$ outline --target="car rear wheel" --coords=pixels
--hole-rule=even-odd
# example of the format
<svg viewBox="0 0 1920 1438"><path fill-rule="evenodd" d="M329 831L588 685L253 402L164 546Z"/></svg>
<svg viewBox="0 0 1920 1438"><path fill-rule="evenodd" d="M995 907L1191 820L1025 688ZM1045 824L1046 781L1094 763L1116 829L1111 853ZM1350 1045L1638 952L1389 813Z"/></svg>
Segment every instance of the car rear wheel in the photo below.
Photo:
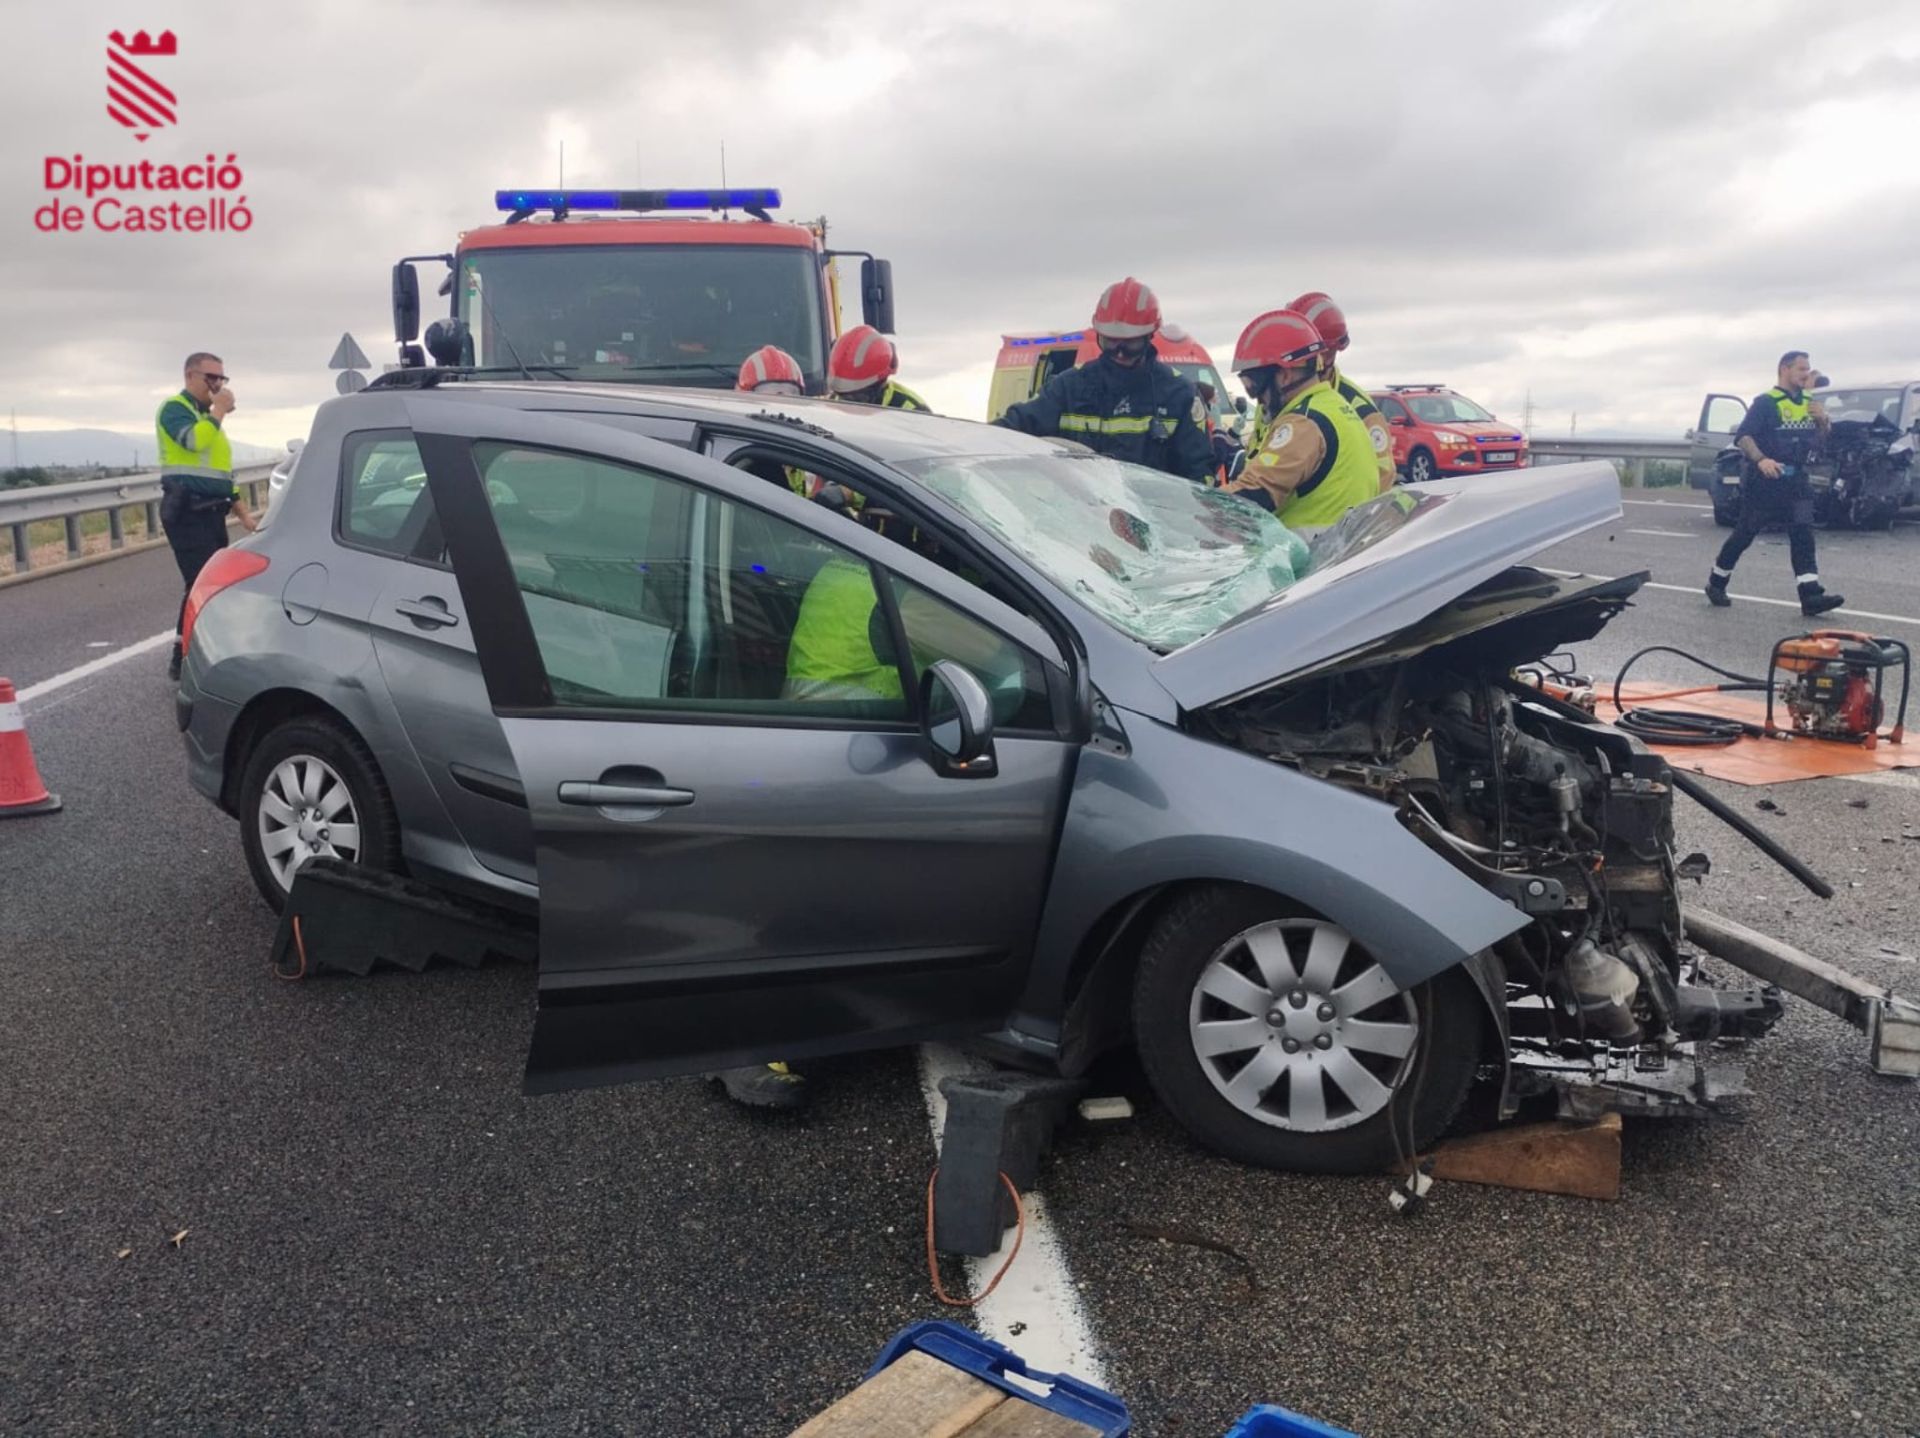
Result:
<svg viewBox="0 0 1920 1438"><path fill-rule="evenodd" d="M315 857L334 858L376 871L392 871L398 865L398 828L391 799L371 754L356 735L338 723L324 718L301 718L284 723L268 733L252 751L242 780L240 810L243 844L254 882L270 908L281 911L299 869Z"/></svg>
<svg viewBox="0 0 1920 1438"><path fill-rule="evenodd" d="M1882 531L1890 529L1897 512L1897 505L1885 499L1861 497L1849 501L1848 518L1853 528L1869 531Z"/></svg>
<svg viewBox="0 0 1920 1438"><path fill-rule="evenodd" d="M1714 520L1719 527L1732 529L1738 525L1740 512L1740 499L1737 491L1730 495L1724 493L1722 489L1716 487L1711 498Z"/></svg>
<svg viewBox="0 0 1920 1438"><path fill-rule="evenodd" d="M1142 949L1133 999L1136 1038L1149 1079L1174 1116L1200 1143L1244 1162L1301 1172L1383 1172L1405 1147L1425 1147L1444 1133L1464 1101L1479 1060L1481 1004L1469 976L1457 969L1411 991L1401 989L1343 927L1323 919L1288 914L1277 900L1252 889L1207 888L1175 903L1159 921Z"/></svg>
<svg viewBox="0 0 1920 1438"><path fill-rule="evenodd" d="M1432 453L1423 448L1416 448L1410 452L1407 464L1407 477L1409 482L1418 483L1429 481L1437 477L1438 472Z"/></svg>

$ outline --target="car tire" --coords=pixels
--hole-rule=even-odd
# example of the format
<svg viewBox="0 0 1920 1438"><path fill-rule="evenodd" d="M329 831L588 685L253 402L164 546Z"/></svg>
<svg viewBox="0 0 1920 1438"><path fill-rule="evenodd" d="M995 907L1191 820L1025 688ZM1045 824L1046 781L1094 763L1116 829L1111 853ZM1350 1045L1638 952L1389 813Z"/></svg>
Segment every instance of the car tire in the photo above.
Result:
<svg viewBox="0 0 1920 1438"><path fill-rule="evenodd" d="M265 902L276 912L283 910L294 873L310 858L325 855L377 872L393 872L399 865L399 828L391 796L369 749L348 727L325 717L291 719L268 732L253 748L242 777L238 804L243 846L252 877Z"/></svg>
<svg viewBox="0 0 1920 1438"><path fill-rule="evenodd" d="M1422 483L1438 477L1438 470L1432 453L1423 447L1417 447L1410 452L1406 467L1408 481L1412 483Z"/></svg>
<svg viewBox="0 0 1920 1438"><path fill-rule="evenodd" d="M1891 528L1897 513L1897 506L1880 499L1859 498L1849 502L1848 517L1852 527L1865 531L1885 531Z"/></svg>
<svg viewBox="0 0 1920 1438"><path fill-rule="evenodd" d="M1723 495L1719 490L1715 490L1711 497L1714 522L1720 527L1730 529L1737 527L1740 515L1740 500L1737 492L1730 497Z"/></svg>
<svg viewBox="0 0 1920 1438"><path fill-rule="evenodd" d="M1444 1133L1463 1105L1479 1063L1484 1007L1470 976L1458 967L1409 992L1393 990L1375 960L1336 924L1292 912L1273 895L1237 885L1199 889L1170 905L1143 945L1136 974L1133 1005L1136 1041L1148 1079L1175 1119L1201 1144L1244 1163L1305 1173L1385 1172L1408 1143L1423 1149ZM1252 938L1271 959L1277 939L1293 969L1286 981L1307 994L1304 1002L1245 976L1270 972L1247 945ZM1245 990L1228 982L1224 989L1273 1006L1283 1020L1280 1028L1213 993L1230 975L1239 972ZM1330 974L1312 958L1318 945L1340 950ZM1311 1075L1317 1099L1296 1088L1297 1075ZM1232 1085L1257 1072L1253 1087L1234 1097ZM1238 1053L1242 1036L1253 1044L1244 1063ZM1352 1042L1361 1024L1369 1029L1365 1044Z"/></svg>

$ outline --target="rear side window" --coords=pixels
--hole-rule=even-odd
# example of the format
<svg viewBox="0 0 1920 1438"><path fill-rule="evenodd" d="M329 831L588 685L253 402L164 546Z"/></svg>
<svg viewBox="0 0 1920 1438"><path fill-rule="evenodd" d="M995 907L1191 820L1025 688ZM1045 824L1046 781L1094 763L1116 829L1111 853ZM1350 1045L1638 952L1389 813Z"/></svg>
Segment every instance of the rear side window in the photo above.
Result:
<svg viewBox="0 0 1920 1438"><path fill-rule="evenodd" d="M338 525L339 537L348 544L401 557L411 556L432 516L432 504L421 457L412 433L405 431L364 432L349 437L344 449Z"/></svg>

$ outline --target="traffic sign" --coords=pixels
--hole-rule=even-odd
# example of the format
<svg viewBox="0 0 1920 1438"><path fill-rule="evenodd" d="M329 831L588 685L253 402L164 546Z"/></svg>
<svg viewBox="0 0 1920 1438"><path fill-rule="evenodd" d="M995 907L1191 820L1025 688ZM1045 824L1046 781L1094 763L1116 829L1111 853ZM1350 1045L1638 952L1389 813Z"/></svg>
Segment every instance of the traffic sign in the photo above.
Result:
<svg viewBox="0 0 1920 1438"><path fill-rule="evenodd" d="M349 332L343 334L327 367L336 370L363 370L371 367L371 362Z"/></svg>

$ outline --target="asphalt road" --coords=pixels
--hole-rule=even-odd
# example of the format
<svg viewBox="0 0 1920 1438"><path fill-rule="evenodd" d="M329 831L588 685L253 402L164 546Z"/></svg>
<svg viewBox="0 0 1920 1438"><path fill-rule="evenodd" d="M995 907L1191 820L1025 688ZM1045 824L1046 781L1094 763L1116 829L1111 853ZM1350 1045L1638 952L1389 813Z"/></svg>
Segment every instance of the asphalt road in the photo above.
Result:
<svg viewBox="0 0 1920 1438"><path fill-rule="evenodd" d="M68 803L61 816L0 825L0 1419L0 1432L781 1434L850 1385L892 1330L940 1311L924 1277L920 1203L933 1154L912 1054L830 1065L804 1120L756 1119L692 1080L529 1100L517 1088L533 1001L532 972L511 966L285 984L265 969L272 924L249 885L232 824L185 787L160 653L144 653L27 704L39 767ZM1105 1078L1141 1102L1132 1124L1067 1134L1042 1183L1073 1282L1117 1388L1147 1434L1218 1435L1251 1402L1277 1401L1369 1434L1903 1433L1920 1431L1920 1091L1869 1074L1863 1038L1799 1004L1753 1058L1739 1122L1628 1125L1625 1197L1611 1206L1453 1185L1413 1222L1389 1217L1383 1181L1302 1178L1244 1170L1192 1149L1122 1063ZM1682 813L1683 841L1715 855L1701 901L1911 993L1920 991L1920 785L1821 781L1772 791L1785 812L1759 817L1841 889L1823 905L1695 809ZM1579 659L1602 674L1642 643L1673 642L1742 668L1801 623L1791 608L1752 602L1713 612L1695 592L1720 533L1686 493L1635 498L1621 524L1541 557L1553 567L1610 574L1651 567L1657 584ZM160 552L0 591L0 673L32 686L170 625L178 580ZM1847 621L1920 640L1920 532L1821 536L1827 582L1885 620ZM1783 544L1765 539L1746 558L1735 594L1791 599ZM1222 1253L1132 1236L1129 1220L1192 1230L1244 1254L1258 1288ZM1756 792L1719 786L1746 813Z"/></svg>

